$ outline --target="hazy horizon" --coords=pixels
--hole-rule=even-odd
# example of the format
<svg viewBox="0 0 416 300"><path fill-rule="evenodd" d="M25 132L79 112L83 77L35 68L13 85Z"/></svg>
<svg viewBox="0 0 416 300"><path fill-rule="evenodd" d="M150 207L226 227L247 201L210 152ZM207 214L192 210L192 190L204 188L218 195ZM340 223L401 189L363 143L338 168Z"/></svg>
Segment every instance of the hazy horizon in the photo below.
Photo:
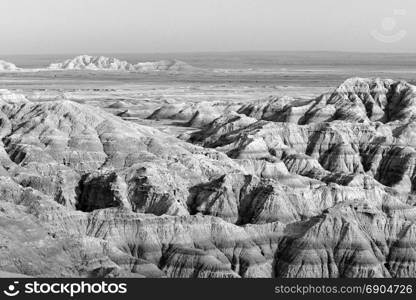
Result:
<svg viewBox="0 0 416 300"><path fill-rule="evenodd" d="M156 51L148 52L150 51L142 52L138 51L134 52L119 52L121 51L113 52L104 51L96 52L77 52L33 53L0 53L1 57L26 56L46 56L50 55L57 56L75 56L82 55L101 56L118 55L116 54L125 55L153 55L176 54L193 54L197 55L210 54L250 54L308 54L314 53L318 54L322 53L341 54L369 54L392 55L397 55L401 56L406 55L416 55L416 51L390 52L392 51L359 51L327 50L241 50L219 51L202 51Z"/></svg>
<svg viewBox="0 0 416 300"><path fill-rule="evenodd" d="M306 69L310 70L339 68L339 71L349 69L362 70L362 69L383 71L384 70L412 70L416 68L416 53L363 53L359 52L301 51L280 51L258 52L243 52L198 52L154 53L88 53L92 55L102 55L106 57L113 57L134 64L140 62L155 62L163 60L178 60L186 63L192 66L208 70L216 69L243 70L250 72L254 70L272 70L279 72L285 70ZM71 59L80 54L80 53L66 54L47 54L25 55L0 55L0 59L13 63L17 66L23 68L45 68L52 63L58 63Z"/></svg>
<svg viewBox="0 0 416 300"><path fill-rule="evenodd" d="M103 53L164 53L261 52L288 52L292 51L311 52L406 53L416 52L416 2L408 0L349 1L344 4L329 0L297 0L286 2L271 0L213 0L209 1L197 0L143 0L139 1L119 0L63 0L59 1L3 0L0 4L0 9L3 13L0 19L0 35L2 39L0 46L0 55L29 55Z"/></svg>

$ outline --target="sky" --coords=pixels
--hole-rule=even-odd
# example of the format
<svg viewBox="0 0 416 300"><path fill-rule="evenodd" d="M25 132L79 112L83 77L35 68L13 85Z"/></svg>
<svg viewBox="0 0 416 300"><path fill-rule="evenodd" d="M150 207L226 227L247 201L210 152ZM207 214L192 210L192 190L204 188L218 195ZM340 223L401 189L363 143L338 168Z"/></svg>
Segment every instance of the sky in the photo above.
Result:
<svg viewBox="0 0 416 300"><path fill-rule="evenodd" d="M208 52L251 51L347 51L370 52L416 52L416 0L346 0L342 1L324 0L147 0L0 0L0 54L10 54L121 53Z"/></svg>

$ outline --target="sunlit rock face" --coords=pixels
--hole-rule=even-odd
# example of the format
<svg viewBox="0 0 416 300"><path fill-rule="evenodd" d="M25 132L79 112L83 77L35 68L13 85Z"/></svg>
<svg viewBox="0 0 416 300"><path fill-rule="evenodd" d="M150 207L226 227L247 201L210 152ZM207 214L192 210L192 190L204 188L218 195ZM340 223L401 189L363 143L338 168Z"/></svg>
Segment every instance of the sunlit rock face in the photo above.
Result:
<svg viewBox="0 0 416 300"><path fill-rule="evenodd" d="M14 64L13 63L2 60L0 60L0 72L5 71L16 71L20 69Z"/></svg>
<svg viewBox="0 0 416 300"><path fill-rule="evenodd" d="M181 71L191 71L196 69L182 61L176 60L164 60L153 62L141 62L134 64L126 61L111 57L83 55L80 55L64 61L63 62L53 63L49 65L48 69L53 70L75 70L116 71L126 71L147 72L168 71L172 71L176 72ZM1 67L1 61L0 63L0 69Z"/></svg>
<svg viewBox="0 0 416 300"><path fill-rule="evenodd" d="M413 250L416 239L415 221L416 155L414 136L414 85L390 80L349 79L332 92L313 99L297 99L278 97L237 105L181 104L167 105L150 114L152 120L167 118L182 121L181 126L200 127L185 142L153 128L124 120L98 108L69 101L30 102L26 97L4 90L0 92L0 238L3 242L0 273L34 276L93 277L178 277L227 278L276 277L416 277L416 257ZM128 104L119 102L116 108L128 109Z"/></svg>

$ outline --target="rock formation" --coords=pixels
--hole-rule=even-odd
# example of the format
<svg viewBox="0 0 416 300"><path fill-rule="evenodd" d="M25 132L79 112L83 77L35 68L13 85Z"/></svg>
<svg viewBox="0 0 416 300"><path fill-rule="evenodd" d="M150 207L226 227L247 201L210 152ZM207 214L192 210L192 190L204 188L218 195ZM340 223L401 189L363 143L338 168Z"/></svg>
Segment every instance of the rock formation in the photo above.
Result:
<svg viewBox="0 0 416 300"><path fill-rule="evenodd" d="M0 60L0 71L17 71L19 68L14 64L13 63L2 60Z"/></svg>
<svg viewBox="0 0 416 300"><path fill-rule="evenodd" d="M81 55L74 58L65 60L64 62L58 63L53 63L48 67L49 69L66 70L81 70L85 69L92 70L108 70L129 71L133 71L134 69L133 65L125 61L114 58L110 58L102 56Z"/></svg>
<svg viewBox="0 0 416 300"><path fill-rule="evenodd" d="M95 107L68 101L30 102L23 96L4 90L0 91L0 223L1 273L32 276L133 277L194 277L209 278L286 277L416 277L415 230L416 148L414 137L415 86L404 82L375 79L349 79L332 92L313 99L278 97L238 105L203 103L199 104L167 104L150 115L152 119L170 118L182 121L184 126L200 127L186 142L147 126L129 122Z"/></svg>
<svg viewBox="0 0 416 300"><path fill-rule="evenodd" d="M200 128L207 125L226 112L232 112L240 106L239 104L233 104L221 102L199 102L195 103L189 102L191 103L172 103L163 105L152 113L148 118L153 120L168 119L177 120L187 126Z"/></svg>
<svg viewBox="0 0 416 300"><path fill-rule="evenodd" d="M134 64L115 58L100 56L81 55L70 59L68 59L62 62L49 64L51 65L47 69L56 70L101 70L124 71L150 72L163 71L172 71L177 72L194 70L196 69L182 61L174 60L164 60L153 62L141 62Z"/></svg>

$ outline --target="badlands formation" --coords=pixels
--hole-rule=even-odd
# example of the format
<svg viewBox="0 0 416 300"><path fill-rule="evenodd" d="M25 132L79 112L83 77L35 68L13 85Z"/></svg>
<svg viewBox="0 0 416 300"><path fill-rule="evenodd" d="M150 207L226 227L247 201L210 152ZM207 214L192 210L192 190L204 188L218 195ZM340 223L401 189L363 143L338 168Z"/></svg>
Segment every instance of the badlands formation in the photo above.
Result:
<svg viewBox="0 0 416 300"><path fill-rule="evenodd" d="M14 63L13 65L13 63L2 60L0 60L0 72L3 71L17 71L18 69Z"/></svg>
<svg viewBox="0 0 416 300"><path fill-rule="evenodd" d="M141 73L158 72L162 71L167 72L183 72L198 71L198 68L192 66L186 63L176 59L155 61L153 62L140 62L133 64L126 61L111 57L83 55L80 55L62 62L53 63L46 67L34 69L28 68L19 68L13 63L2 60L0 60L0 72L33 71L42 71L73 70L107 71L137 72Z"/></svg>
<svg viewBox="0 0 416 300"><path fill-rule="evenodd" d="M148 120L171 119L199 130L176 137L88 105L65 100L34 102L5 90L0 91L0 223L0 273L9 275L82 277L211 277L230 278L253 277L416 277L416 197L416 86L400 81L354 78L346 81L332 92L312 99L296 99L288 97L275 97L238 105L205 102L165 104L149 115ZM53 68L101 68L130 70L131 65L120 61L96 60L82 57ZM128 106L121 102L116 106L129 114Z"/></svg>
<svg viewBox="0 0 416 300"><path fill-rule="evenodd" d="M193 67L181 61L175 60L164 60L153 62L141 62L134 64L132 64L126 61L102 56L81 55L74 58L66 60L60 63L53 63L47 68L51 70L100 70L123 71L149 72L162 71L188 71L193 69Z"/></svg>

